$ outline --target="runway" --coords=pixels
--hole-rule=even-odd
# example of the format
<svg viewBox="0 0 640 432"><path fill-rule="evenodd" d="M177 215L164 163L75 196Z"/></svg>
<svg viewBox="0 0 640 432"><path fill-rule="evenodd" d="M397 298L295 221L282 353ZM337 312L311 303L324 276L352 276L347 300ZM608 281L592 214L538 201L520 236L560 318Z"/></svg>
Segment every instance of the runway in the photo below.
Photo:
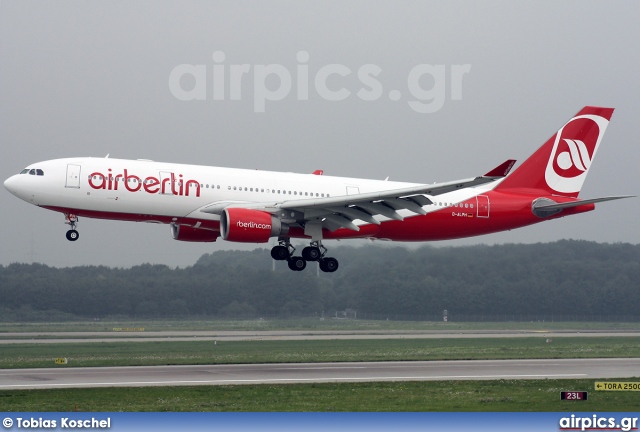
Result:
<svg viewBox="0 0 640 432"><path fill-rule="evenodd" d="M339 330L333 331L286 331L147 331L125 332L12 332L0 333L0 344L19 344L28 343L43 344L66 343L138 342L185 341L223 341L276 340L321 340L370 339L438 339L467 338L516 338L539 337L550 338L573 337L640 337L640 332L633 330L628 331L614 330L480 330L374 330L350 331Z"/></svg>
<svg viewBox="0 0 640 432"><path fill-rule="evenodd" d="M218 365L127 367L87 368L8 369L0 371L0 389L35 389L89 387L121 387L211 385L262 384L389 381L470 380L569 378L585 378L602 379L640 377L640 359L636 358L612 359L555 359L533 360L498 360L403 362L323 363Z"/></svg>

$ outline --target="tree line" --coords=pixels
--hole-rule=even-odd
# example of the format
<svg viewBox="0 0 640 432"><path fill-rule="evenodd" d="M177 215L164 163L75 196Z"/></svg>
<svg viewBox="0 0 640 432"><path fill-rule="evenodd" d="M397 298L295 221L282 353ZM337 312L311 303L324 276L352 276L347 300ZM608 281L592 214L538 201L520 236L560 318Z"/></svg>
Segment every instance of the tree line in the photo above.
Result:
<svg viewBox="0 0 640 432"><path fill-rule="evenodd" d="M192 267L172 269L166 266L145 264L128 268L112 268L101 266L55 268L40 264L12 264L0 267L0 320L7 321L123 317L131 318L208 317L259 317L333 315L333 311L350 308L362 315L441 316L445 308L452 315L568 315L575 314L640 316L640 246L625 243L605 244L583 241L562 240L552 243L441 247L425 246L415 249L373 246L332 248L332 255L340 259L341 269L331 274L317 272L311 263L304 272L292 272L282 263L273 264L268 250L240 251L220 251L203 255Z"/></svg>

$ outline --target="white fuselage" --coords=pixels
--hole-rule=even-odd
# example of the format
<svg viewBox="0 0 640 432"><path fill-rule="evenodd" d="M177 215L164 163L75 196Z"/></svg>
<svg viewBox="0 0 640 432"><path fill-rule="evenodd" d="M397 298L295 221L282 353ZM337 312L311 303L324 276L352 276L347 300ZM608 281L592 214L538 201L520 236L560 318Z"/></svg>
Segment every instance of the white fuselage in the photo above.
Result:
<svg viewBox="0 0 640 432"><path fill-rule="evenodd" d="M18 174L7 180L4 185L18 197L37 206L72 212L83 210L95 213L95 217L121 219L117 215L133 215L126 220L135 220L134 215L141 215L145 221L166 222L166 217L218 221L219 215L201 212L200 208L219 202L251 203L342 196L398 189L417 185L410 183L326 176L322 175L289 173L156 162L152 161L86 157L51 160L30 165L26 170L39 169L44 175ZM458 202L489 188L485 186L479 189L456 191L439 197L443 202Z"/></svg>
<svg viewBox="0 0 640 432"><path fill-rule="evenodd" d="M13 176L5 182L6 187L20 198L37 206L92 211L109 218L108 214L124 214L219 220L218 215L199 212L200 207L218 202L263 202L345 195L400 188L413 184L393 182L333 177L309 174L286 173L166 163L150 161L87 157L52 160L31 165L26 169L40 169L44 175L31 175L27 173Z"/></svg>

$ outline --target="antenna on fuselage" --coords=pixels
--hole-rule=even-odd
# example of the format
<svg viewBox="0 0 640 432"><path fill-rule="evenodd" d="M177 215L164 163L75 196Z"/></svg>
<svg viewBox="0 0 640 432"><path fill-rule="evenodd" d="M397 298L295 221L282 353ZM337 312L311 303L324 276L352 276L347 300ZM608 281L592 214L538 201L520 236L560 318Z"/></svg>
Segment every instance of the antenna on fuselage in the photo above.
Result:
<svg viewBox="0 0 640 432"><path fill-rule="evenodd" d="M109 158L110 153L109 155L108 153L105 157L105 158Z"/></svg>

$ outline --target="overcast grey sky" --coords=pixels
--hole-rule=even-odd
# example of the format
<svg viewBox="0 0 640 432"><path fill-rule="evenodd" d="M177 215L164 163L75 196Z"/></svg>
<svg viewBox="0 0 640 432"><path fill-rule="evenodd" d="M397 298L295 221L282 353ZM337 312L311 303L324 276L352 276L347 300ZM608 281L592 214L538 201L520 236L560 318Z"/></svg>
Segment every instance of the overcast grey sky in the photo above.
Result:
<svg viewBox="0 0 640 432"><path fill-rule="evenodd" d="M482 174L508 158L524 160L585 104L617 108L580 196L587 197L639 193L640 148L636 131L640 109L640 4L636 1L513 2L509 1L322 1L215 1L1 1L0 10L0 175L2 181L35 161L74 156L141 158L172 162L302 172L322 169L329 175L421 182L447 181ZM168 226L85 219L80 220L81 239L75 243L66 241L63 215L31 206L1 189L0 264L36 261L55 266L90 265L128 266L147 262L184 266L193 264L202 253L239 246L233 243L193 244L173 241ZM534 242L565 238L639 243L640 198L597 205L596 211L510 232L439 244L456 245L477 243ZM292 89L277 101L265 101L264 112L255 112L258 85L253 83L260 66L278 64L292 75ZM205 99L180 101L169 86L172 70L184 64L206 67ZM446 96L440 108L430 113L419 113L408 103L423 97L409 87L426 89L444 84ZM352 72L348 76L333 75L325 81L331 91L343 88L350 93L344 100L332 101L314 83L316 74L329 64L343 65ZM238 100L230 100L229 68L249 64ZM420 65L444 65L444 81L425 75L412 84L409 72ZM226 100L214 100L213 64L227 71ZM378 95L357 76L362 65L377 65ZM304 67L308 68L308 101L296 89ZM451 71L460 66L468 68L453 96ZM185 92L203 84L187 74L178 83ZM276 91L281 82L273 75L266 80L266 90ZM224 52L224 59L214 63L213 53ZM369 92L369 101L359 96L359 90Z"/></svg>

